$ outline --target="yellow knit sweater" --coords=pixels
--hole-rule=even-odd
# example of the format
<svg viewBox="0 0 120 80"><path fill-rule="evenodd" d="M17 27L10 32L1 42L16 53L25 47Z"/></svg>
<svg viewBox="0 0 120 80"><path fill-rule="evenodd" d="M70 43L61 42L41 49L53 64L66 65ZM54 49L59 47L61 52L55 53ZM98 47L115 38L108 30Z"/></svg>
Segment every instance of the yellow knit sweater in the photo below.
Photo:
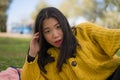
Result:
<svg viewBox="0 0 120 80"><path fill-rule="evenodd" d="M36 56L35 60L32 62L28 63L27 60L26 60L22 70L21 77L22 80L106 80L115 70L120 64L120 58L116 55L115 54L118 49L120 49L120 30L118 29L109 29L98 26L91 23L81 23L83 24L79 24L76 28L77 32L76 37L78 41L78 42L81 46L81 48L78 46L77 45L76 52L76 56L75 58L71 58L67 60L67 64L63 64L61 72L58 72L56 66L59 49L55 48L52 48L48 50L48 53L55 57L55 62L50 63L45 66L46 71L47 69L47 74L45 74L41 71L40 70L37 63L38 56Z"/></svg>

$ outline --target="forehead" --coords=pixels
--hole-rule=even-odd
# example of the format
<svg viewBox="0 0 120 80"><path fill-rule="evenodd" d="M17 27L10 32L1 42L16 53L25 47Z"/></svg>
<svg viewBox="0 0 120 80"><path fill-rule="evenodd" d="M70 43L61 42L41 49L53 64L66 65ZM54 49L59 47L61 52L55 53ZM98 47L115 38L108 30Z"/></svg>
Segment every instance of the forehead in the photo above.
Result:
<svg viewBox="0 0 120 80"><path fill-rule="evenodd" d="M43 22L43 26L51 26L58 23L57 19L53 18L46 18Z"/></svg>

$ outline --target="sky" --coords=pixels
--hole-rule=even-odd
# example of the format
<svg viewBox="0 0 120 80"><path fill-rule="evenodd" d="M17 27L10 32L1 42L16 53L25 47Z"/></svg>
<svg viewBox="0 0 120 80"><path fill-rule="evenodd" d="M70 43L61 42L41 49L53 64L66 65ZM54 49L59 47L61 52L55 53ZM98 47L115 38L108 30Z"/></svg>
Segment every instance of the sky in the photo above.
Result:
<svg viewBox="0 0 120 80"><path fill-rule="evenodd" d="M39 0L13 0L12 3L11 3L9 8L7 12L8 16L8 24L10 22L14 22L18 21L22 19L28 19L33 11L35 10L36 6L39 2ZM46 0L44 1L50 5L57 6L59 4L60 0L54 1L56 0Z"/></svg>
<svg viewBox="0 0 120 80"><path fill-rule="evenodd" d="M12 1L8 9L6 14L8 15L7 21L8 31L10 29L12 24L21 22L21 20L29 20L31 17L32 12L34 11L36 7L40 0L12 0ZM51 5L56 7L62 0L45 0L45 2L49 4L49 7Z"/></svg>
<svg viewBox="0 0 120 80"><path fill-rule="evenodd" d="M30 18L31 13L35 10L37 3L38 5L38 0L13 0L12 3L11 3L9 8L7 12L8 17L7 22L9 24L16 22L18 22L22 19L26 19Z"/></svg>

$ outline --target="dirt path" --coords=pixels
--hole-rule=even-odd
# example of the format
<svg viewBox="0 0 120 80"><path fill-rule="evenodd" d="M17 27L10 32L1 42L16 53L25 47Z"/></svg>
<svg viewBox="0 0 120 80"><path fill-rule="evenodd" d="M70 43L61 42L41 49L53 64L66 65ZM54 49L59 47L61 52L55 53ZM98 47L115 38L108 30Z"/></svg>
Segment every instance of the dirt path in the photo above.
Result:
<svg viewBox="0 0 120 80"><path fill-rule="evenodd" d="M0 37L7 37L20 38L31 38L32 36L32 34L22 34L10 33L0 33Z"/></svg>

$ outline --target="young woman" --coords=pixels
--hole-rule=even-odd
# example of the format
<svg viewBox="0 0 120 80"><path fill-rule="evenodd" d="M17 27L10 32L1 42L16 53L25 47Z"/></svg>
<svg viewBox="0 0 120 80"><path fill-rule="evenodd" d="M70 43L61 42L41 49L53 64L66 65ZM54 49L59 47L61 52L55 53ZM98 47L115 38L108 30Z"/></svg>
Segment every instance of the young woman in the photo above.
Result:
<svg viewBox="0 0 120 80"><path fill-rule="evenodd" d="M35 34L34 34L32 39L30 42L30 46L26 60L24 65L22 69L21 78L21 80L111 80L117 78L119 79L119 76L116 75L116 73L119 74L119 72L120 58L116 55L115 54L118 49L120 49L120 30L118 29L109 29L101 27L91 23L83 23L76 26L75 28L71 29L71 28L65 16L57 9L53 7L48 7L41 10L36 19L35 26Z"/></svg>

